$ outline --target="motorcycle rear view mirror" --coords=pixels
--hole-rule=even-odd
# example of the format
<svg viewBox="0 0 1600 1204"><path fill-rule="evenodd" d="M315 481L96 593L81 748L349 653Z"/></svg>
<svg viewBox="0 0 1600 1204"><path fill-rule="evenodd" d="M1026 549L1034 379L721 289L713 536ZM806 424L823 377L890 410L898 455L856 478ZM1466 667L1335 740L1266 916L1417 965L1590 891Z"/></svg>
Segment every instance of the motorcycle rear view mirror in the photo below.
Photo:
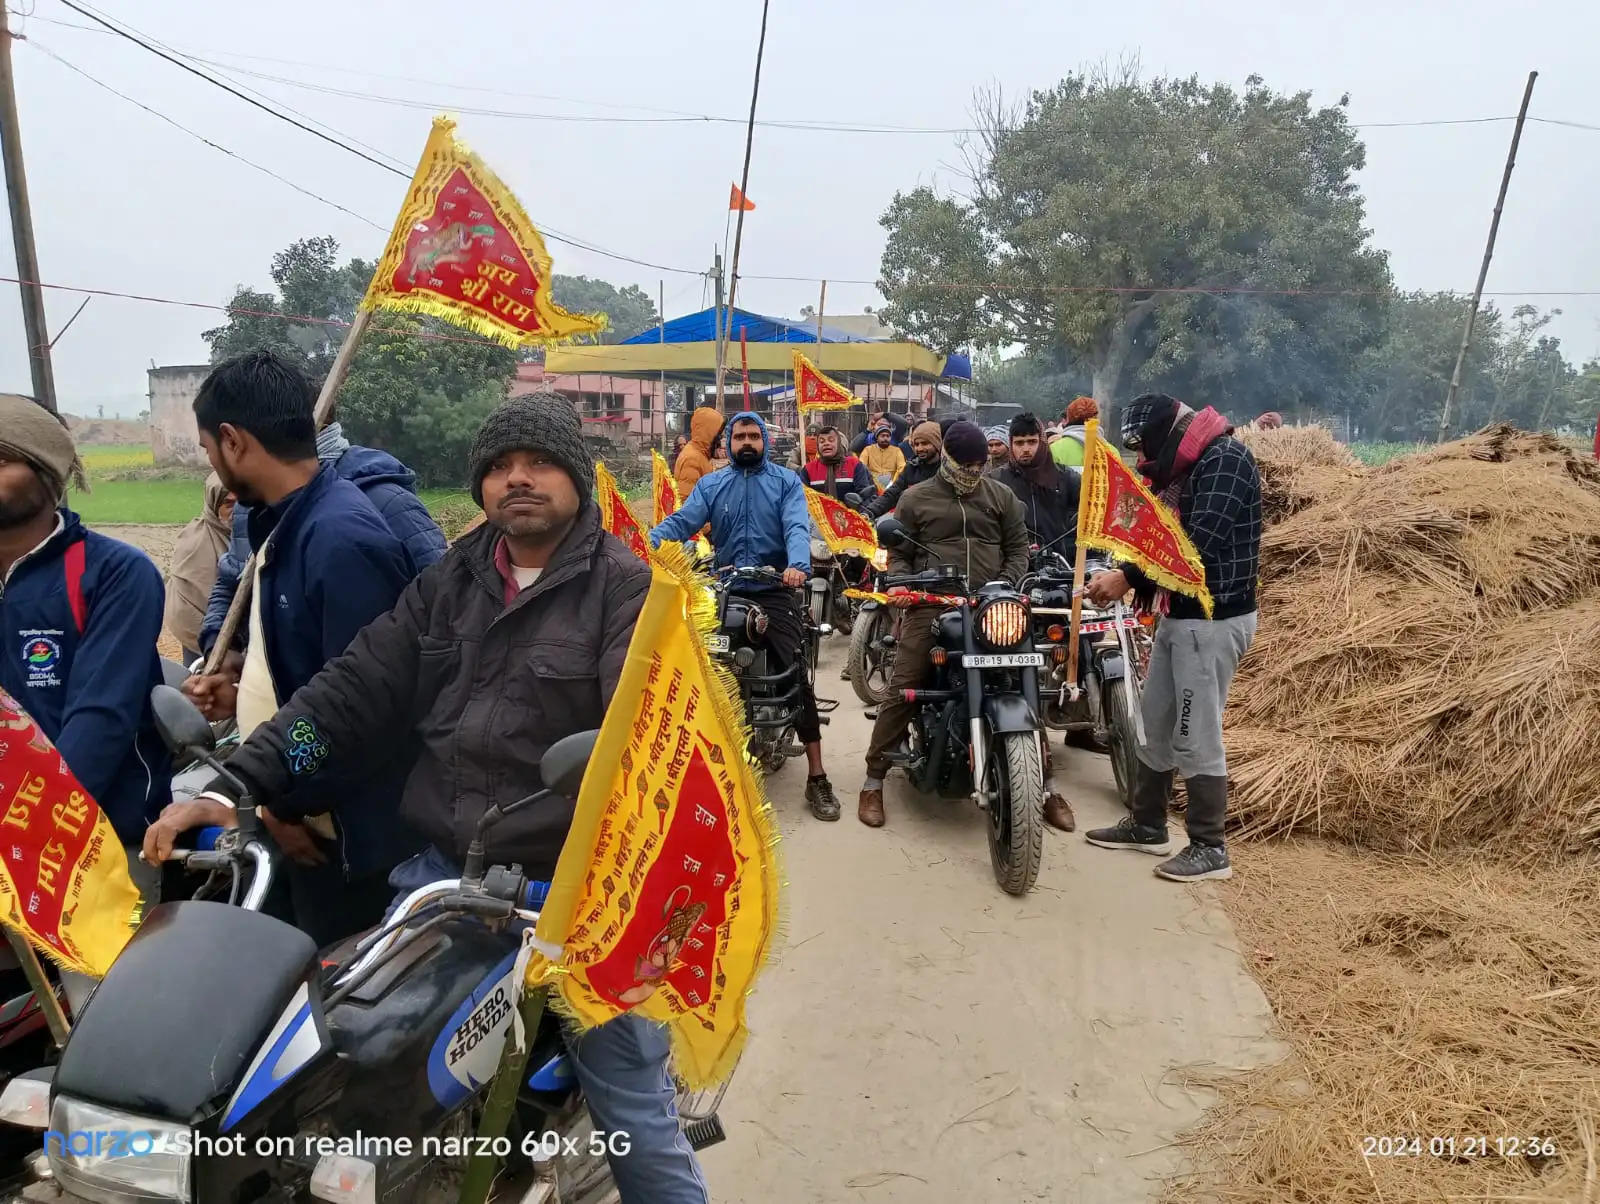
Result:
<svg viewBox="0 0 1600 1204"><path fill-rule="evenodd" d="M190 699L173 686L162 684L152 688L150 697L154 721L159 734L170 751L177 753L213 752L215 748L215 734L210 724Z"/></svg>
<svg viewBox="0 0 1600 1204"><path fill-rule="evenodd" d="M858 493L853 491L847 493L844 497L845 503L854 508L860 508L863 504L863 497Z"/></svg>
<svg viewBox="0 0 1600 1204"><path fill-rule="evenodd" d="M875 524L875 529L879 543L886 547L892 548L902 546L910 540L904 526L893 514L880 517Z"/></svg>
<svg viewBox="0 0 1600 1204"><path fill-rule="evenodd" d="M547 788L554 793L569 798L576 797L599 735L598 729L570 734L549 747L540 762L541 777Z"/></svg>

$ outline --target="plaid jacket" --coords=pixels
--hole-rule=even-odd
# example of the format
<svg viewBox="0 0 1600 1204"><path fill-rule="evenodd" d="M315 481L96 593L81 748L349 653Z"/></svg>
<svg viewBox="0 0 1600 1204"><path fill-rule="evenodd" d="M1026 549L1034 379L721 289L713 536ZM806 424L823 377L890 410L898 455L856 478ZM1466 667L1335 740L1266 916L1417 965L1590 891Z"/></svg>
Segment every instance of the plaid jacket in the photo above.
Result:
<svg viewBox="0 0 1600 1204"><path fill-rule="evenodd" d="M1256 463L1246 445L1231 436L1220 436L1201 454L1185 480L1179 498L1180 523L1199 551L1214 604L1214 618L1223 620L1255 611L1262 520L1260 482ZM1178 619L1205 618L1198 601L1175 593L1170 596L1170 617ZM1135 569L1125 568L1131 584L1141 593L1154 585Z"/></svg>

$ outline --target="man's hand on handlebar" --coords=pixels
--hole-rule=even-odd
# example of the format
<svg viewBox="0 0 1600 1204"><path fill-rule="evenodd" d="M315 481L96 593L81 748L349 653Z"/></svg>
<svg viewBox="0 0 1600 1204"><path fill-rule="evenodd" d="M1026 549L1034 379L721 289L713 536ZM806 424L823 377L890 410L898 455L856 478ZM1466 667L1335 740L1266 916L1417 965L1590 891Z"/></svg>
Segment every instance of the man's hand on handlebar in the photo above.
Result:
<svg viewBox="0 0 1600 1204"><path fill-rule="evenodd" d="M175 801L166 806L157 820L148 827L145 833L140 859L149 865L157 865L172 858L177 841L185 832L211 826L232 828L237 826L237 816L234 809L211 798L200 797L195 799Z"/></svg>
<svg viewBox="0 0 1600 1204"><path fill-rule="evenodd" d="M1083 596L1093 603L1102 606L1111 605L1125 596L1130 588L1126 575L1120 570L1114 569L1094 574L1083 587Z"/></svg>
<svg viewBox="0 0 1600 1204"><path fill-rule="evenodd" d="M790 567L783 571L781 579L784 585L793 588L803 587L807 580L807 573L797 568Z"/></svg>

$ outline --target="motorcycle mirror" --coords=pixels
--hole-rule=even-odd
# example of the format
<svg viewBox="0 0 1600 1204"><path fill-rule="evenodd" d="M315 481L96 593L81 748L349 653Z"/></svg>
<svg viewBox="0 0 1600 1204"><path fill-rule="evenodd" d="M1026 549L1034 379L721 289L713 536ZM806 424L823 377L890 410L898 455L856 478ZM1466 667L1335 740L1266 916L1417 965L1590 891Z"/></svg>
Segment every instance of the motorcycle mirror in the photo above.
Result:
<svg viewBox="0 0 1600 1204"><path fill-rule="evenodd" d="M173 687L181 687L182 683L188 679L190 672L186 667L179 663L165 658L160 658L160 665L164 684Z"/></svg>
<svg viewBox="0 0 1600 1204"><path fill-rule="evenodd" d="M163 684L152 688L150 698L154 720L158 732L170 751L174 753L199 750L209 753L215 750L215 734L210 724L190 699L173 686Z"/></svg>
<svg viewBox="0 0 1600 1204"><path fill-rule="evenodd" d="M847 493L844 498L845 503L854 508L860 508L863 504L863 497L858 493L853 491Z"/></svg>
<svg viewBox="0 0 1600 1204"><path fill-rule="evenodd" d="M599 734L599 730L588 730L567 736L550 746L541 760L540 769L541 777L549 791L568 798L576 797Z"/></svg>
<svg viewBox="0 0 1600 1204"><path fill-rule="evenodd" d="M875 524L875 529L880 545L891 548L902 546L908 541L909 537L904 526L893 514L880 517Z"/></svg>

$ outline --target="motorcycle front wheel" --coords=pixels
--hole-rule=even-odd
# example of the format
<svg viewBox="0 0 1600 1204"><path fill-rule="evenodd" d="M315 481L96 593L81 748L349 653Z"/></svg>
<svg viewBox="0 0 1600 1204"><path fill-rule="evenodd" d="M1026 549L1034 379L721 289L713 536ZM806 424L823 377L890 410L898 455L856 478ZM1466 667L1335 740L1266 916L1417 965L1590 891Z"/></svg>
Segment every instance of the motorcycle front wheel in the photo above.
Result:
<svg viewBox="0 0 1600 1204"><path fill-rule="evenodd" d="M1003 890L1012 895L1025 895L1034 885L1042 858L1044 782L1042 748L1037 732L1011 732L991 737L989 781L999 781L999 798L988 807L988 841L996 880Z"/></svg>
<svg viewBox="0 0 1600 1204"><path fill-rule="evenodd" d="M895 646L884 647L883 641L892 631L895 614L889 608L879 606L858 616L853 627L847 661L847 666L852 687L858 698L867 706L877 706L888 700L891 693L890 682L894 668Z"/></svg>
<svg viewBox="0 0 1600 1204"><path fill-rule="evenodd" d="M1124 806L1131 812L1137 771L1137 741L1129 683L1125 678L1104 683L1102 694L1102 702L1111 762L1118 794Z"/></svg>

